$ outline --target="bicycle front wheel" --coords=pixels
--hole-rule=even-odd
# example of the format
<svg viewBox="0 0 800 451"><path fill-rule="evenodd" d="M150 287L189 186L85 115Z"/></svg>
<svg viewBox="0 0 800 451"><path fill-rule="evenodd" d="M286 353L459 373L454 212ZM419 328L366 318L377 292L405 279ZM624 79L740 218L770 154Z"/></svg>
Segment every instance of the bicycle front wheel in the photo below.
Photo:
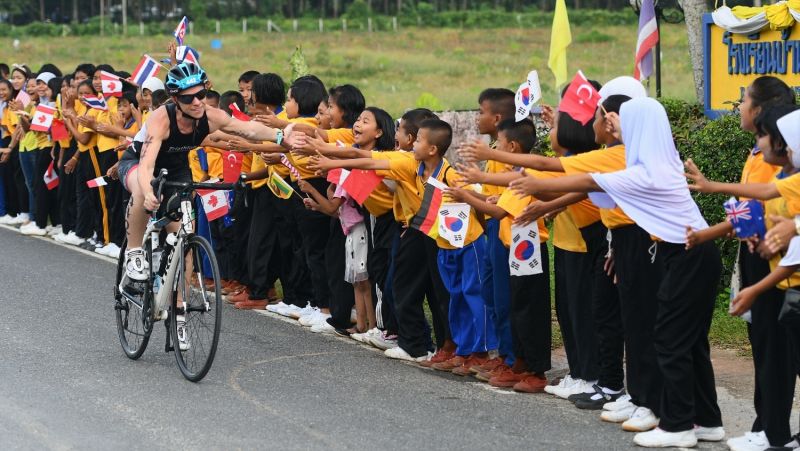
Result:
<svg viewBox="0 0 800 451"><path fill-rule="evenodd" d="M138 359L144 352L148 344L152 329L146 321L151 291L149 280L142 282L122 281L125 277L125 270L124 266L127 241L124 242L120 251L117 267L114 290L115 300L115 314L119 339L125 355L132 360Z"/></svg>
<svg viewBox="0 0 800 451"><path fill-rule="evenodd" d="M184 242L183 257L178 268L170 318L170 332L178 366L185 378L193 382L201 380L208 372L213 362L218 343L221 324L222 304L219 269L212 246L205 238L193 234Z"/></svg>

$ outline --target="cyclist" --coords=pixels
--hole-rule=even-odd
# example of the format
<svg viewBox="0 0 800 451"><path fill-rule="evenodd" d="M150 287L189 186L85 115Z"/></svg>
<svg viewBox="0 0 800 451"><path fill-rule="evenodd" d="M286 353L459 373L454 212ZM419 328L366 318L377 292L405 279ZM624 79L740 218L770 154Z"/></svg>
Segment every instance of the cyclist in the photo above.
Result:
<svg viewBox="0 0 800 451"><path fill-rule="evenodd" d="M141 245L148 220L148 211L159 209L162 199L168 199L176 190L165 187L161 200L157 198L151 183L155 173L163 169L168 169L167 180L177 182L192 182L188 156L189 151L199 146L208 134L218 130L250 140L275 142L289 149L294 145L302 145L304 135L291 132L290 126L284 131L268 127L256 121L245 122L233 119L221 110L206 107L203 101L207 92L207 75L200 66L189 62L183 62L171 68L167 75L165 86L172 101L150 114L142 130L122 156L118 169L120 180L132 196L126 210L126 226L128 247L125 257L125 273L128 279L141 282L149 277L148 263ZM181 349L188 349L183 328L183 315L178 314L177 319ZM166 228L171 232L177 231L179 223L173 223Z"/></svg>

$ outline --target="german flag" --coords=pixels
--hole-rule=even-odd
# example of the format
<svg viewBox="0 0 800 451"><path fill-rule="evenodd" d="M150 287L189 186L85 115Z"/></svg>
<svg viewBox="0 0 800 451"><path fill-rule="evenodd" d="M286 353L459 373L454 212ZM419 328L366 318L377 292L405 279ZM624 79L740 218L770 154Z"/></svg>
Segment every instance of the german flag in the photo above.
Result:
<svg viewBox="0 0 800 451"><path fill-rule="evenodd" d="M422 202L420 208L415 216L411 220L411 227L416 229L424 233L435 240L438 236L438 212L442 203L443 195L446 185L437 179L430 177L426 182Z"/></svg>

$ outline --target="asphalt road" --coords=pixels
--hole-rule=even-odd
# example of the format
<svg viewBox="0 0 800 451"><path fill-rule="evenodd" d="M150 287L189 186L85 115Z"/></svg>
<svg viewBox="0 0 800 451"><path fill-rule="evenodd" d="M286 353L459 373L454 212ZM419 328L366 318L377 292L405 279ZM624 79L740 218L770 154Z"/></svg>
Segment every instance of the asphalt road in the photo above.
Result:
<svg viewBox="0 0 800 451"><path fill-rule="evenodd" d="M211 371L201 383L194 384L182 379L172 354L163 353L164 329L159 323L147 351L138 362L124 357L116 335L112 296L113 264L49 243L0 228L0 434L0 449L352 449L457 449L614 450L632 448L632 436L615 425L600 423L597 413L577 411L570 403L545 395L523 395L493 390L477 382L386 359L379 353L342 339L314 334L294 324L251 311L237 311L226 305L219 350Z"/></svg>

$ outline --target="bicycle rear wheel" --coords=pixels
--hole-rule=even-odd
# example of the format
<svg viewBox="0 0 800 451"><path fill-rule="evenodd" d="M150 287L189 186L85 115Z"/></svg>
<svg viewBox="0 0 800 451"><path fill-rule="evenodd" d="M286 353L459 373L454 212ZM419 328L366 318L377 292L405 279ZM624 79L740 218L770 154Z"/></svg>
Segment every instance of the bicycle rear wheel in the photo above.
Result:
<svg viewBox="0 0 800 451"><path fill-rule="evenodd" d="M218 343L221 324L222 302L219 270L213 249L207 239L193 234L185 242L181 261L176 274L176 284L173 294L172 311L170 315L170 332L179 369L186 379L196 382L205 377L213 362ZM179 312L183 312L185 341L179 340L177 321ZM179 299L183 302L183 309L178 309Z"/></svg>
<svg viewBox="0 0 800 451"><path fill-rule="evenodd" d="M127 242L123 242L119 256L114 289L116 321L119 339L125 354L128 358L135 360L141 357L147 347L152 329L144 319L143 312L149 310L148 306L150 302L149 293L152 293L149 281L128 283L125 289L124 295L120 285L125 275L125 254Z"/></svg>

